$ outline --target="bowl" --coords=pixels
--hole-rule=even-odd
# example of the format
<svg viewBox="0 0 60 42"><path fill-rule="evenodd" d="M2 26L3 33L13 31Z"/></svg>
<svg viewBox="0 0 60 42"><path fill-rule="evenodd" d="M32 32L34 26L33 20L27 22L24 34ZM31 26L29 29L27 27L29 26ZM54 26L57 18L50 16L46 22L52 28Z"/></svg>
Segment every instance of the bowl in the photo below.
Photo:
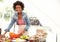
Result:
<svg viewBox="0 0 60 42"><path fill-rule="evenodd" d="M20 39L15 39L17 40L12 40L12 42L26 42L26 40Z"/></svg>

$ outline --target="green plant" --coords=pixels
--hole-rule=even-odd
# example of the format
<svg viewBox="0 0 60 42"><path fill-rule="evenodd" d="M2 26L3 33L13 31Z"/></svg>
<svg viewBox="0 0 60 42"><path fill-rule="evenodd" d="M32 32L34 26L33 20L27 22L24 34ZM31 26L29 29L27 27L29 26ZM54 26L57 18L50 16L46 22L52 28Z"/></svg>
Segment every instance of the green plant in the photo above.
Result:
<svg viewBox="0 0 60 42"><path fill-rule="evenodd" d="M0 0L1 3L3 0Z"/></svg>

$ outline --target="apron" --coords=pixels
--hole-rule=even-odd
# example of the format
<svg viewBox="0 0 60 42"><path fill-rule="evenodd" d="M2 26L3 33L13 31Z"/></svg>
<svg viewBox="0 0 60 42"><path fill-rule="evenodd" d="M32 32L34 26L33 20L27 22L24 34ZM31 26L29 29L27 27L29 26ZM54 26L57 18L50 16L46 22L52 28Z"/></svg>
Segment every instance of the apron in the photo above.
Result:
<svg viewBox="0 0 60 42"><path fill-rule="evenodd" d="M24 29L26 26L24 21L22 20L18 20L16 26L15 24L15 29L14 33L17 34L19 34L23 29L24 31Z"/></svg>

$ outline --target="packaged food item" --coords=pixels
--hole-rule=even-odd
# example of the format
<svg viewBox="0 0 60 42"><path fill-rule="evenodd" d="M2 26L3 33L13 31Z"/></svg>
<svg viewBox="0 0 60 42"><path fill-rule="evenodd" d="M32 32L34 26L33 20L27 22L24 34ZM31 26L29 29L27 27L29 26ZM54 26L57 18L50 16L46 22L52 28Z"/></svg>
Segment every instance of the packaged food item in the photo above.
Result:
<svg viewBox="0 0 60 42"><path fill-rule="evenodd" d="M46 41L47 33L45 30L41 29L37 29L35 37L35 41L38 42L45 42Z"/></svg>

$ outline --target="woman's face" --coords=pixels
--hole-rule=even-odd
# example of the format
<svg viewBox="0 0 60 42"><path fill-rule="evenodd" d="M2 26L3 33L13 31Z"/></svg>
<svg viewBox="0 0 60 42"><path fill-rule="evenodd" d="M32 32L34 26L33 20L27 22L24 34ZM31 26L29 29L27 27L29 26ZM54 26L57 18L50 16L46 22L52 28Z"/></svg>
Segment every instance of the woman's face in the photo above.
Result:
<svg viewBox="0 0 60 42"><path fill-rule="evenodd" d="M22 11L22 9L20 5L16 5L16 9L15 10L19 13L23 12Z"/></svg>

